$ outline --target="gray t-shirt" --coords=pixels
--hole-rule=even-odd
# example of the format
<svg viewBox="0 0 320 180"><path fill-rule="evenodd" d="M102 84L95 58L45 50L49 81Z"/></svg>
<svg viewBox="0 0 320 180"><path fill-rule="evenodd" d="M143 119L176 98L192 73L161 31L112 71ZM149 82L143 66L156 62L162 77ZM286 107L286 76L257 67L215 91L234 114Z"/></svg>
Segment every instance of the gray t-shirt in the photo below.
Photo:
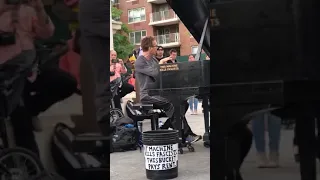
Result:
<svg viewBox="0 0 320 180"><path fill-rule="evenodd" d="M143 56L139 56L135 62L135 76L137 81L140 88L140 100L147 96L148 96L148 89L150 89L157 88L157 84L156 81L158 79L159 71L158 66L159 62L153 57L149 60L145 59L147 58Z"/></svg>

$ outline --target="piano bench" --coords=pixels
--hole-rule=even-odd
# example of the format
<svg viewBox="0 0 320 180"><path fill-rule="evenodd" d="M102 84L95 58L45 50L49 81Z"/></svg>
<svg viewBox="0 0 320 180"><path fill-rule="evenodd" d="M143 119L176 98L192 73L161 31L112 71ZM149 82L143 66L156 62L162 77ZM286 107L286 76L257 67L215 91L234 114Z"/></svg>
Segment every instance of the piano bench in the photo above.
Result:
<svg viewBox="0 0 320 180"><path fill-rule="evenodd" d="M135 103L137 104L132 104L132 109L135 110L142 110L146 112L147 112L153 109L153 104L147 104L139 103Z"/></svg>
<svg viewBox="0 0 320 180"><path fill-rule="evenodd" d="M153 105L151 104L146 104L138 103L134 104L133 102L129 100L127 103L126 108L127 116L134 120L135 124L137 124L137 122L147 120L145 119L150 119L151 121L151 129L154 130L158 129L159 127L159 118L164 117L166 117L165 113L162 110L158 109L153 109Z"/></svg>

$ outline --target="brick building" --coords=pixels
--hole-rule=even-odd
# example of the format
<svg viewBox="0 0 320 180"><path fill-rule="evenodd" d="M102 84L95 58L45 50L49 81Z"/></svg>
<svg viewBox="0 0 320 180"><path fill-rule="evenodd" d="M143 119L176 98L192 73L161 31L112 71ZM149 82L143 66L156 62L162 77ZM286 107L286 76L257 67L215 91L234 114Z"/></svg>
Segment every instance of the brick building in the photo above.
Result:
<svg viewBox="0 0 320 180"><path fill-rule="evenodd" d="M178 51L178 55L183 56L190 54L195 54L197 51L197 46L198 44L184 25L165 0L115 0L115 6L124 12L119 20L128 26L132 31L129 35L130 41L138 47L142 36L155 36L159 45L164 46L166 55L170 49L175 49Z"/></svg>

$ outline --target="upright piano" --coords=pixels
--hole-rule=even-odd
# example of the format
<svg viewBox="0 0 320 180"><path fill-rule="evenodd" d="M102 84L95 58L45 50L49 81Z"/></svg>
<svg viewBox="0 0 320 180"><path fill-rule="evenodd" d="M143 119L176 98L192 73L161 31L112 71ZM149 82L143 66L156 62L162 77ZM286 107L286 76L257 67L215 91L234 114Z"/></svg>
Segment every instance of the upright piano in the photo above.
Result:
<svg viewBox="0 0 320 180"><path fill-rule="evenodd" d="M210 55L210 33L208 17L209 13L207 1L198 0L200 1L187 0L185 1L168 1L169 4L193 36L199 43L198 51L195 58L198 61L169 64L165 64L159 65L160 76L157 80L158 84L158 88L156 89L149 90L149 95L159 95L168 99L172 102L175 108L175 119L177 119L177 127L181 130L182 126L181 121L183 117L178 116L185 108L181 106L181 102L194 95L201 95L203 106L205 126L205 132L203 137L205 142L209 142L209 117L208 96L210 93L210 61L206 60L200 62L200 55L203 49L209 57ZM187 14L185 9L180 7L185 7L185 2L189 7ZM183 132L181 131L180 138L182 139ZM191 11L195 13L190 13Z"/></svg>
<svg viewBox="0 0 320 180"><path fill-rule="evenodd" d="M211 130L219 138L223 139L238 123L247 123L255 114L270 111L280 116L284 115L297 117L298 132L302 134L307 133L312 134L314 130L313 124L308 122L301 122L301 117L316 115L317 110L314 105L319 105L320 99L320 62L318 56L316 43L319 42L319 29L316 21L320 14L315 6L316 0L201 0L166 0L197 41L202 49L209 55L211 60L207 65L205 61L175 65L177 70L167 71L165 67L158 66L162 76L158 89L149 92L153 94L158 94L169 97L175 100L182 99L194 94L201 94L210 95L210 122ZM301 180L315 180L315 154L302 143L300 148L301 158ZM211 165L214 170L210 175L217 180L224 179L219 171L226 164L218 164L222 161L216 160ZM195 67L199 77L206 73L210 74L206 80L187 75L177 75L185 66L191 73ZM211 154L212 159L224 158L223 154Z"/></svg>

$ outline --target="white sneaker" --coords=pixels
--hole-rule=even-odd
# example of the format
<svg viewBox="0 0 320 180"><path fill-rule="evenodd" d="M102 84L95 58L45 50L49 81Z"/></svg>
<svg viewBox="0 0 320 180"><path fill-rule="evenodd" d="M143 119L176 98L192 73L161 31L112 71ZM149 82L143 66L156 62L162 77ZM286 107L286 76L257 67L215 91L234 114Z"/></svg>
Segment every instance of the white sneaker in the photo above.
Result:
<svg viewBox="0 0 320 180"><path fill-rule="evenodd" d="M269 162L268 167L271 168L278 168L279 166L279 153L277 152L270 152L269 157Z"/></svg>
<svg viewBox="0 0 320 180"><path fill-rule="evenodd" d="M257 153L257 167L260 168L267 168L268 166L268 160L266 154L267 153Z"/></svg>
<svg viewBox="0 0 320 180"><path fill-rule="evenodd" d="M196 110L194 110L194 115L197 115L198 113L198 111Z"/></svg>

